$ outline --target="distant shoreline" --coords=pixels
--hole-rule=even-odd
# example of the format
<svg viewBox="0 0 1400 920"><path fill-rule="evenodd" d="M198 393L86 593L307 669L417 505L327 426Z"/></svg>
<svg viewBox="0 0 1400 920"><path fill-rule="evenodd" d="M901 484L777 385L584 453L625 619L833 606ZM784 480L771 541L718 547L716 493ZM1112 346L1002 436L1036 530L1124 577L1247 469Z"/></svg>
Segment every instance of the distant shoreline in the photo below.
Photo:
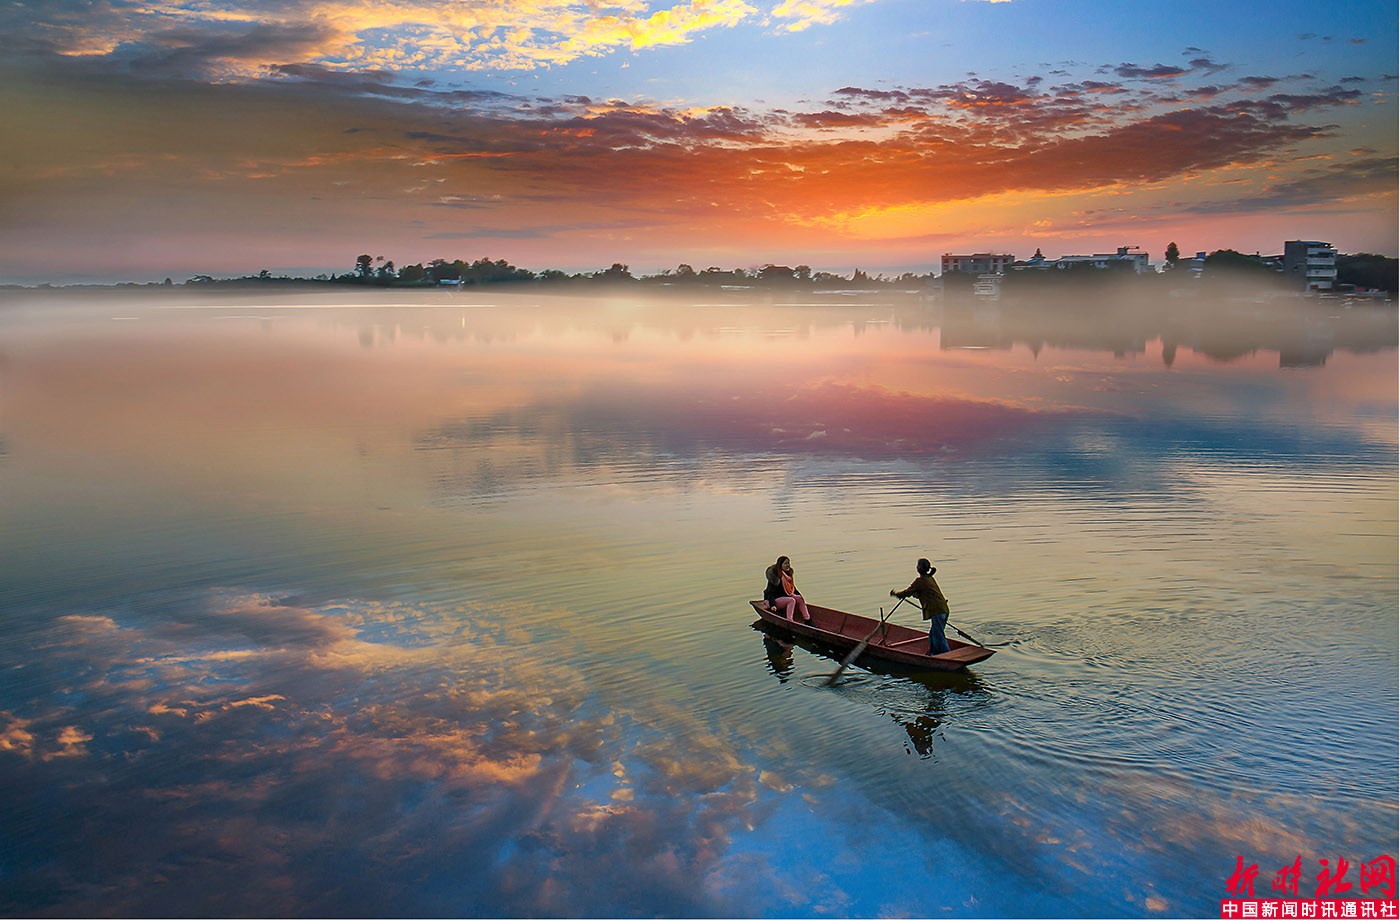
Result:
<svg viewBox="0 0 1400 920"><path fill-rule="evenodd" d="M1297 274L1286 274L1260 259L1224 250L1203 259L1184 261L1159 270L1141 270L1141 265L1114 262L1108 267L1084 264L1046 270L1043 264L984 272L904 273L895 278L856 269L847 277L802 266L694 270L688 264L652 275L634 276L621 262L598 272L569 274L554 269L538 272L488 260L396 267L389 261L377 268L363 255L353 272L312 277L276 276L265 270L256 275L222 278L201 274L176 283L170 276L159 282L41 282L33 284L0 283L0 293L58 291L239 293L474 290L578 293L593 290L648 292L718 291L827 293L840 291L903 292L945 299L973 298L1005 302L1022 297L1071 296L1133 292L1135 296L1182 298L1216 294L1237 295L1251 290L1275 294L1302 293ZM1339 255L1333 291L1309 292L1309 296L1356 296L1392 300L1400 287L1400 260L1369 254Z"/></svg>
<svg viewBox="0 0 1400 920"><path fill-rule="evenodd" d="M1132 304L1148 306L1222 300L1363 302L1395 307L1395 294L1379 290L1343 290L1319 293L1299 290L1282 278L1241 276L1197 277L1159 273L1139 275L1115 272L1084 272L1074 277L1012 274L1003 277L992 295L977 292L969 278L944 276L899 280L870 278L795 282L752 280L745 283L647 278L626 280L587 278L515 280L450 284L372 283L341 280L290 278L243 278L174 282L139 282L18 285L0 284L0 297L108 295L156 296L321 295L464 294L471 293L556 295L621 294L670 297L690 294L764 296L900 296L948 305L996 305L1009 308L1065 302L1084 308Z"/></svg>

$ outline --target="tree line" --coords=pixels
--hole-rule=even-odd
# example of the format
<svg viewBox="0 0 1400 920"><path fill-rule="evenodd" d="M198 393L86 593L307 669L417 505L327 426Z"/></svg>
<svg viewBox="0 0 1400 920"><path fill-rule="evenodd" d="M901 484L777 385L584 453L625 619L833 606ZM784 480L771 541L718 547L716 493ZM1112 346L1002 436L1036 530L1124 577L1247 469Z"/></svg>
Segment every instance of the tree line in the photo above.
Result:
<svg viewBox="0 0 1400 920"><path fill-rule="evenodd" d="M478 258L472 261L439 259L399 267L385 257L360 254L349 271L306 277L274 276L266 269L253 276L220 280L208 275L193 276L185 284L250 284L267 281L288 284L339 284L385 287L431 287L446 284L469 286L508 284L608 284L668 286L705 285L812 287L832 288L837 286L919 288L936 284L954 294L971 289L977 276L952 272L942 274L905 272L896 276L871 275L857 267L849 276L814 270L808 265L776 265L726 269L714 266L699 270L687 263L654 274L635 276L626 263L614 263L606 269L573 274L554 269L536 271L516 266L503 259ZM1195 274L1184 268L1175 242L1167 248L1161 271L1137 276L1130 261L1113 262L1103 269L1084 264L1043 271L1011 271L1004 276L1003 290L1065 289L1087 285L1135 283L1179 287ZM1261 257L1223 248L1207 255L1202 266L1202 278L1292 287L1296 280L1281 274ZM1337 254L1337 284L1397 293L1397 259L1370 253Z"/></svg>
<svg viewBox="0 0 1400 920"><path fill-rule="evenodd" d="M932 272L923 275L907 272L894 277L871 276L857 267L849 277L812 269L807 265L794 266L767 264L761 267L724 269L712 266L698 271L688 263L650 275L634 276L628 265L619 262L599 271L571 274L551 268L538 272L512 265L508 261L479 258L473 261L437 259L396 268L394 262L362 253L350 273L328 277L331 282L392 286L433 286L448 283L475 285L523 282L588 282L727 285L922 285L938 277ZM1369 253L1336 256L1337 284L1397 292L1397 259ZM1205 257L1202 270L1206 276L1251 276L1265 283L1271 277L1288 284L1263 258L1221 248ZM1083 282L1091 277L1120 276L1118 269L1131 269L1130 262L1110 262L1107 270L1075 265L1067 272L1012 272L1007 277L1019 277L1027 284ZM1178 269L1182 257L1174 241L1166 249L1162 275ZM943 280L956 286L965 280L948 274Z"/></svg>
<svg viewBox="0 0 1400 920"><path fill-rule="evenodd" d="M867 284L918 284L935 277L933 273L923 275L907 272L895 277L871 276L857 267L849 277L813 269L807 265L792 266L769 264L760 267L725 269L715 266L699 270L685 263L652 275L634 275L626 263L614 263L606 269L572 274L554 269L538 271L517 267L505 260L477 259L473 261L437 259L426 262L396 267L394 261L361 253L351 272L318 278L336 283L388 286L433 286L449 283L468 285L526 282L580 282L682 284Z"/></svg>

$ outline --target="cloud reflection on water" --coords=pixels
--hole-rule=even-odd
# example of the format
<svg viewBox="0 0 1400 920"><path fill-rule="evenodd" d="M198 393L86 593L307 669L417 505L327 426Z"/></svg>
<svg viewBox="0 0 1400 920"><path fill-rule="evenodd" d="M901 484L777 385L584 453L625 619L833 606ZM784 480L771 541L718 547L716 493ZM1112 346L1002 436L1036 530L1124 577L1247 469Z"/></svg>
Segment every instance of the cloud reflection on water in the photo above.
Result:
<svg viewBox="0 0 1400 920"><path fill-rule="evenodd" d="M1182 490L1201 491L1204 486L1181 474L1180 458L1211 455L1224 465L1292 471L1327 468L1341 458L1384 472L1392 461L1393 434L1383 429L1332 424L1315 419L1274 420L1272 405L1249 411L1228 404L1256 398L1244 387L1236 395L1216 389L1202 398L1219 403L1208 412L1184 412L1149 391L1135 395L1134 410L1086 405L1038 405L913 393L832 381L805 384L768 383L760 390L711 385L658 384L641 390L600 387L445 423L419 435L414 445L433 472L439 501L495 501L538 483L553 486L565 478L605 481L618 492L710 483L714 488L768 490L797 480L837 491L850 475L863 479L882 469L897 477L935 468L945 489L959 483L1005 496L1054 488L1075 490L1090 500L1114 500L1123 489L1156 502ZM1103 490L1107 480L1120 488Z"/></svg>
<svg viewBox="0 0 1400 920"><path fill-rule="evenodd" d="M866 910L918 911L908 892L872 889L839 850L798 865L744 839L794 839L771 822L804 822L811 842L842 836L862 809L856 800L827 800L819 817L808 792L830 784L804 770L777 780L684 708L661 702L617 713L601 704L577 670L513 651L508 627L481 611L355 601L310 606L255 593L221 589L198 596L169 596L137 608L62 616L47 630L44 657L23 666L10 647L3 663L21 684L6 695L17 711L0 713L0 758L9 781L3 805L11 848L3 906L6 912L103 915L560 916L669 914L678 916ZM477 630L475 616L495 625Z"/></svg>
<svg viewBox="0 0 1400 920"><path fill-rule="evenodd" d="M172 600L169 609L66 616L54 623L46 656L19 671L33 694L0 722L0 753L11 781L9 833L15 845L7 910L108 914L222 913L355 915L456 914L539 915L648 912L648 905L667 903L683 914L736 911L698 881L718 870L734 829L754 821L758 773L715 737L621 730L614 715L595 710L581 677L565 665L534 662L467 625L468 610L426 622L420 610L356 602L313 609L254 594L227 591ZM370 641L356 624L384 626L404 616L414 621L401 641ZM89 866L53 856L81 842L100 849Z"/></svg>
<svg viewBox="0 0 1400 920"><path fill-rule="evenodd" d="M907 805L928 820L931 837L885 818L883 806L771 750L789 769L781 774L753 760L726 735L706 729L698 713L659 700L621 711L603 705L579 670L519 653L497 613L362 601L309 605L256 593L224 589L125 609L64 616L51 625L46 656L18 670L31 693L8 695L24 712L0 713L0 758L12 783L3 801L13 849L5 910L72 915L643 915L663 907L667 915L920 914L932 903L959 904L958 913L1003 913L1010 907L992 887L998 872L938 832L958 816L946 796ZM1078 874L1093 878L1082 854L1103 842L1087 831L1062 841L1038 804L1008 802L990 812L1022 830L996 850L1019 872L1044 862L1031 903L1064 914ZM901 680L842 694L850 702L880 710L908 729L915 748L931 741L941 714L964 721L991 697L966 675L958 686L924 693ZM919 886L885 885L858 854L862 837L873 860L895 857ZM5 666L16 673L15 650L7 649Z"/></svg>

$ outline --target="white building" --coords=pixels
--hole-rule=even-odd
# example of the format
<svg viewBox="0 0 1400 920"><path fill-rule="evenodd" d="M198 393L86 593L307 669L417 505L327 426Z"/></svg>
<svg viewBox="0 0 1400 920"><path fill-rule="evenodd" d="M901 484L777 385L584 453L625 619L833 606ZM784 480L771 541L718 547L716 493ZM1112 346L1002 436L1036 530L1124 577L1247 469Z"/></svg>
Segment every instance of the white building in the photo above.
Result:
<svg viewBox="0 0 1400 920"><path fill-rule="evenodd" d="M1283 270L1285 274L1298 279L1307 291L1330 291L1334 287L1337 275L1336 262L1337 250L1328 242L1295 240L1286 242L1283 258Z"/></svg>
<svg viewBox="0 0 1400 920"><path fill-rule="evenodd" d="M1120 263L1129 263L1138 275L1152 271L1148 254L1134 247L1122 246L1113 254L1075 255L1063 256L1053 263L1056 268L1064 270L1078 264L1086 264L1099 269L1105 269Z"/></svg>

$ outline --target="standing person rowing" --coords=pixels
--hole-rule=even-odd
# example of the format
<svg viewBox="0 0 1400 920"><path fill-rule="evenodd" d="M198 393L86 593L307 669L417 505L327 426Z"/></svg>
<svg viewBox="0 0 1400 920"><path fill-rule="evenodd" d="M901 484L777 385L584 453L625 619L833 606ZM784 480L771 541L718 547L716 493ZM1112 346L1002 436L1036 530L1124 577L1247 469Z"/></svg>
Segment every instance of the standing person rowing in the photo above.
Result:
<svg viewBox="0 0 1400 920"><path fill-rule="evenodd" d="M929 636L930 642L930 654L936 655L950 651L944 632L949 615L949 608L947 600L933 577L936 570L927 558L919 558L916 564L917 576L910 586L902 591L891 590L890 595L901 599L913 596L918 598L921 604L923 619L931 620Z"/></svg>

